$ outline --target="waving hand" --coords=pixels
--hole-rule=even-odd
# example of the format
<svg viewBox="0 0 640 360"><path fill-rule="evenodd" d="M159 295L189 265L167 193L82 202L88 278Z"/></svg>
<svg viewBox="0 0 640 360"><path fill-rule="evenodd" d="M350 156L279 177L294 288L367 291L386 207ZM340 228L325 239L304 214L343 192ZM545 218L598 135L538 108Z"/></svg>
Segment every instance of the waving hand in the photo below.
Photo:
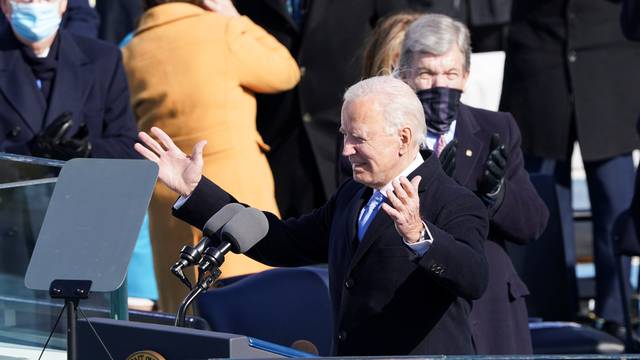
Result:
<svg viewBox="0 0 640 360"><path fill-rule="evenodd" d="M143 144L137 142L134 146L135 150L147 159L156 163L159 167L159 179L171 189L182 196L187 196L191 194L199 182L202 176L203 162L203 149L206 144L204 140L195 144L191 156L187 155L175 145L171 138L160 128L154 127L150 131L159 141L159 142L148 134L144 132L139 132L139 138Z"/></svg>

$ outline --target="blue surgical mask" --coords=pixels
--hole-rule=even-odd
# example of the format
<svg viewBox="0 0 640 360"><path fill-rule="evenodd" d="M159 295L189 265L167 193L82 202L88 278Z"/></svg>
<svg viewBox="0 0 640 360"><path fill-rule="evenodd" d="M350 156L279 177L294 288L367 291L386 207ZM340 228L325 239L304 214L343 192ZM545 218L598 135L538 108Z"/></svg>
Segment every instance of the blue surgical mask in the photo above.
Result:
<svg viewBox="0 0 640 360"><path fill-rule="evenodd" d="M10 1L11 7L11 25L17 35L31 42L36 42L47 38L53 34L58 30L61 20L61 15L59 11L60 0L51 1L24 3L19 3L14 1Z"/></svg>

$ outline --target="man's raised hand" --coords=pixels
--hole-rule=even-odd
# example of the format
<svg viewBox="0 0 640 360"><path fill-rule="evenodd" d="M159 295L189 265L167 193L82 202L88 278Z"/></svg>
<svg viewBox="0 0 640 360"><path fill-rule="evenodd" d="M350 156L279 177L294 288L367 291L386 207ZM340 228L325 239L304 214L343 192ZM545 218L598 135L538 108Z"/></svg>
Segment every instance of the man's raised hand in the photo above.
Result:
<svg viewBox="0 0 640 360"><path fill-rule="evenodd" d="M418 193L418 186L421 180L421 176L416 176L410 181L405 177L401 177L392 182L393 191L388 191L386 195L390 203L382 203L382 209L394 222L396 230L403 238L407 243L413 243L420 240L420 236L424 228L420 213L420 201Z"/></svg>
<svg viewBox="0 0 640 360"><path fill-rule="evenodd" d="M156 127L152 127L150 132L159 140L159 142L148 134L144 132L139 132L139 138L143 144L137 142L134 146L135 150L147 159L156 163L159 167L159 179L168 187L177 193L183 196L189 196L193 191L199 182L202 176L203 162L203 149L206 144L205 140L201 141L194 145L191 157L187 155L175 145L171 138L162 130Z"/></svg>

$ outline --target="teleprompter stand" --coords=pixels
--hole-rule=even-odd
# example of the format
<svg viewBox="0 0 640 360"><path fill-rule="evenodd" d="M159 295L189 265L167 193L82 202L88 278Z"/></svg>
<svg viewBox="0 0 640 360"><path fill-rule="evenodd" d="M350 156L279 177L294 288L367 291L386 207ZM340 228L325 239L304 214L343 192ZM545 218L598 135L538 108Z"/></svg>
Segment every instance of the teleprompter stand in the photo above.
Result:
<svg viewBox="0 0 640 360"><path fill-rule="evenodd" d="M77 321L77 310L80 299L87 299L90 291L92 281L84 280L54 280L51 284L49 291L51 298L64 299L65 303L64 309L67 311L67 351L69 359L76 359L75 354L77 354L77 333L76 329Z"/></svg>
<svg viewBox="0 0 640 360"><path fill-rule="evenodd" d="M148 205L158 172L157 164L142 160L89 159L74 159L67 162L60 173L43 222L25 278L25 287L37 290L48 290L52 298L64 299L67 313L67 359L77 359L76 325L79 300L89 298L91 292L110 292L119 288L124 281L131 256Z"/></svg>

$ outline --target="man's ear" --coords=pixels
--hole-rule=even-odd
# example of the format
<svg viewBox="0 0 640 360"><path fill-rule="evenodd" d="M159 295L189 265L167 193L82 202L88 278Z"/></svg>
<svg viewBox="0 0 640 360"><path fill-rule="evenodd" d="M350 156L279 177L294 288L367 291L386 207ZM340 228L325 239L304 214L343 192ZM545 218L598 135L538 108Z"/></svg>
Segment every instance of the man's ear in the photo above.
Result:
<svg viewBox="0 0 640 360"><path fill-rule="evenodd" d="M461 90L464 92L466 85L466 84L468 80L470 71L469 73L468 69L467 71L465 71L463 75L462 86Z"/></svg>
<svg viewBox="0 0 640 360"><path fill-rule="evenodd" d="M402 155L408 152L411 147L413 139L413 133L411 128L407 126L403 127L399 130L399 139L401 143L400 146L399 154Z"/></svg>

